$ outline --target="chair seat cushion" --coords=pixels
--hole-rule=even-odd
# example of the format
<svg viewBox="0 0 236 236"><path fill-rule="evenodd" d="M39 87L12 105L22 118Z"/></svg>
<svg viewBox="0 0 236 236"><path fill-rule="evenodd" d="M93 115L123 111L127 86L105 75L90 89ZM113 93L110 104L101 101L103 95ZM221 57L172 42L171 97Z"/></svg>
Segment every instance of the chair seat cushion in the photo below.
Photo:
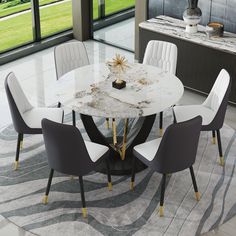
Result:
<svg viewBox="0 0 236 236"><path fill-rule="evenodd" d="M154 159L155 155L156 154L160 144L161 140L161 138L159 138L151 141L140 144L134 147L134 151L136 152L144 158L148 160L148 161L152 161Z"/></svg>
<svg viewBox="0 0 236 236"><path fill-rule="evenodd" d="M176 119L177 122L182 122L193 118L199 115L202 117L202 125L205 126L210 124L214 118L215 116L215 112L209 108L206 107L202 105L187 105L185 106L175 106L174 108L174 112Z"/></svg>
<svg viewBox="0 0 236 236"><path fill-rule="evenodd" d="M94 162L95 162L105 154L109 149L107 146L102 145L88 141L85 141L85 144L89 155L91 160Z"/></svg>
<svg viewBox="0 0 236 236"><path fill-rule="evenodd" d="M41 120L45 118L55 122L61 123L62 121L63 113L63 109L59 108L34 108L24 113L23 114L23 118L28 127L36 129L37 128L41 129Z"/></svg>

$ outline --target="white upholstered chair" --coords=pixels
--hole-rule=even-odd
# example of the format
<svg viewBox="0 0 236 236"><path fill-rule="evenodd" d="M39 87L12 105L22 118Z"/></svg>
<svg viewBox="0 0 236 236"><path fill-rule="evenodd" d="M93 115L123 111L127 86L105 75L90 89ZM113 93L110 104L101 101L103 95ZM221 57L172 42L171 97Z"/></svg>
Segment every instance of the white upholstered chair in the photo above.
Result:
<svg viewBox="0 0 236 236"><path fill-rule="evenodd" d="M78 41L76 42L70 42L59 45L55 47L54 52L55 63L57 78L58 79L63 75L72 70L89 64L89 61L86 49L83 43Z"/></svg>
<svg viewBox="0 0 236 236"><path fill-rule="evenodd" d="M163 41L151 40L148 44L146 48L144 57L143 61L143 65L144 64L150 65L158 67L167 72L174 74L176 73L177 57L177 52L178 50L176 45L172 43ZM163 112L161 112L160 115L159 126L160 130L160 134L162 135L163 129Z"/></svg>
<svg viewBox="0 0 236 236"><path fill-rule="evenodd" d="M60 79L61 76L74 69L84 66L89 65L89 61L86 49L83 43L78 41L73 41L56 46L54 50L54 56L56 72L57 79ZM74 111L72 111L73 123L75 126L75 122L76 116ZM60 107L62 103L58 102L58 107Z"/></svg>
<svg viewBox="0 0 236 236"><path fill-rule="evenodd" d="M212 131L213 137L213 142L215 145L215 131L217 134L217 138L219 151L220 161L221 165L224 165L224 160L222 150L220 133L220 129L222 128L224 120L227 107L228 100L231 88L231 83L230 76L226 70L222 69L219 74L207 98L203 103L199 105L194 105L176 106L172 109L174 109L174 114L176 122L181 122L192 118L198 115L202 116L203 120L202 125L202 131Z"/></svg>
<svg viewBox="0 0 236 236"><path fill-rule="evenodd" d="M30 103L23 91L16 77L13 72L12 72L7 75L5 82L5 88L8 100L12 118L14 127L18 135L15 163L15 171L18 167L19 155L23 140L23 134L41 134L42 132L41 122L43 118L46 118L56 122L63 122L63 110L60 108L45 108L33 107Z"/></svg>

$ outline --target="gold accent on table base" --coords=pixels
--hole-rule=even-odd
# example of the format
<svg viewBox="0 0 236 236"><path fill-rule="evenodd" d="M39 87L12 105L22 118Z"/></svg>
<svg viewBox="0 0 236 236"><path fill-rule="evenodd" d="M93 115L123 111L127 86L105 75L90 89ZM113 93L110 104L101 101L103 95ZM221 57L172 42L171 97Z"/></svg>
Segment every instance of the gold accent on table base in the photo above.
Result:
<svg viewBox="0 0 236 236"><path fill-rule="evenodd" d="M225 165L224 157L222 157L224 156L220 157L220 165L223 166Z"/></svg>
<svg viewBox="0 0 236 236"><path fill-rule="evenodd" d="M200 193L199 192L195 192L195 196L197 201L200 201Z"/></svg>
<svg viewBox="0 0 236 236"><path fill-rule="evenodd" d="M106 118L106 128L109 129L110 128L109 119L110 118Z"/></svg>
<svg viewBox="0 0 236 236"><path fill-rule="evenodd" d="M163 129L161 129L163 128L159 129L159 133L162 138L163 134Z"/></svg>
<svg viewBox="0 0 236 236"><path fill-rule="evenodd" d="M123 144L121 152L121 159L122 161L125 160L126 146L126 142L124 143Z"/></svg>
<svg viewBox="0 0 236 236"><path fill-rule="evenodd" d="M121 159L123 160L125 159L126 149L127 139L128 125L129 119L126 118L125 121L124 131L123 140L122 151L121 155Z"/></svg>
<svg viewBox="0 0 236 236"><path fill-rule="evenodd" d="M82 214L84 218L87 218L87 208L82 208Z"/></svg>
<svg viewBox="0 0 236 236"><path fill-rule="evenodd" d="M20 141L20 148L22 151L23 147L23 141Z"/></svg>
<svg viewBox="0 0 236 236"><path fill-rule="evenodd" d="M130 188L133 192L134 190L134 182L132 180L130 183Z"/></svg>
<svg viewBox="0 0 236 236"><path fill-rule="evenodd" d="M116 126L116 122L114 118L112 120L113 137L113 141L114 147L117 143L117 135Z"/></svg>
<svg viewBox="0 0 236 236"><path fill-rule="evenodd" d="M212 139L212 144L216 144L216 138L214 136Z"/></svg>
<svg viewBox="0 0 236 236"><path fill-rule="evenodd" d="M45 195L43 198L42 202L44 203L42 204L46 204L44 205L48 204L48 195Z"/></svg>
<svg viewBox="0 0 236 236"><path fill-rule="evenodd" d="M111 191L112 191L112 182L108 182L108 190Z"/></svg>
<svg viewBox="0 0 236 236"><path fill-rule="evenodd" d="M14 170L18 170L19 165L19 161L15 161L14 166Z"/></svg>
<svg viewBox="0 0 236 236"><path fill-rule="evenodd" d="M164 216L164 207L162 206L160 206L159 211L159 216L162 217Z"/></svg>

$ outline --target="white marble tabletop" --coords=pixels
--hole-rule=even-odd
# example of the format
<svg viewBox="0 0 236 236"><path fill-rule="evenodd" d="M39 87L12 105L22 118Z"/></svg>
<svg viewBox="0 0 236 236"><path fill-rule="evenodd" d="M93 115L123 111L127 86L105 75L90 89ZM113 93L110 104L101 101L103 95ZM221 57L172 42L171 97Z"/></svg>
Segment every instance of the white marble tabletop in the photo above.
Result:
<svg viewBox="0 0 236 236"><path fill-rule="evenodd" d="M140 23L139 26L144 29L147 29L151 31L157 32L168 35L173 37L178 38L209 47L219 50L225 51L231 53L236 54L236 34L228 32L224 32L224 36L222 37L214 37L208 38L206 35L206 27L201 25L198 25L198 32L193 34L188 34L190 33L185 32L185 26L186 26L183 20L181 20L174 18L166 16L158 16L155 18L153 18L144 22Z"/></svg>
<svg viewBox="0 0 236 236"><path fill-rule="evenodd" d="M121 77L126 81L126 87L120 90L113 88L111 83L117 78L109 72L106 64L93 64L76 69L62 76L56 83L53 89L54 90L58 101L60 101L63 105L80 113L93 116L116 118L132 118L146 116L158 113L173 105L179 101L183 94L184 90L182 82L175 76L165 72L158 68L136 63L138 64L129 64L129 67Z"/></svg>

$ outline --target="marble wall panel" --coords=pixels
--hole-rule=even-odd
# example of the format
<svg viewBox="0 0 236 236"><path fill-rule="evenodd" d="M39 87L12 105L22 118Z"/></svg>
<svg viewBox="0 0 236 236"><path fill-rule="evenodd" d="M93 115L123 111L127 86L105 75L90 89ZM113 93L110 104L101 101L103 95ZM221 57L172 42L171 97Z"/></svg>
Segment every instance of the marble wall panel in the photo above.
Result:
<svg viewBox="0 0 236 236"><path fill-rule="evenodd" d="M236 33L236 0L199 0L199 4L198 4L202 11L202 17L201 24L206 25L210 21L218 21L224 23L226 32L227 31ZM188 0L149 0L149 19L158 15L165 15L180 19L181 19L184 11L188 5Z"/></svg>

